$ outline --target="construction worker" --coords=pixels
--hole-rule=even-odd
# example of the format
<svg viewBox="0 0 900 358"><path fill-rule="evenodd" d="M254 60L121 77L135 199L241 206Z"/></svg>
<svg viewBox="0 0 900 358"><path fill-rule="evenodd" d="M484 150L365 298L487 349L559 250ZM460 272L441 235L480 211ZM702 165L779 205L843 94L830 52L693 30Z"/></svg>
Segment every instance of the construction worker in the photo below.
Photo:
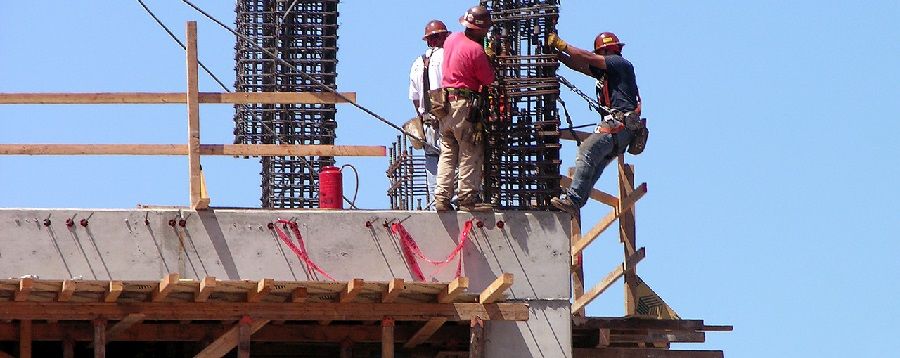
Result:
<svg viewBox="0 0 900 358"><path fill-rule="evenodd" d="M562 197L551 199L551 204L557 208L574 215L584 206L593 187L608 164L619 155L623 154L633 139L638 138L638 132L644 128L640 116L640 99L633 66L630 62L622 57L623 44L612 32L602 32L595 39L593 52L578 48L567 43L554 33L548 36L548 45L553 46L560 51L558 57L563 64L572 69L597 79L598 83L598 100L606 107L610 109L610 113L605 113L595 131L580 145L576 160L576 166L571 186Z"/></svg>
<svg viewBox="0 0 900 358"><path fill-rule="evenodd" d="M437 120L427 111L430 106L429 91L441 87L442 73L442 64L444 55L443 46L446 39L450 33L444 23L438 20L431 20L426 24L423 39L428 47L425 53L418 57L411 66L410 75L409 98L412 102L419 120L423 126L424 137L425 141L424 148L425 156L426 180L430 198L434 198L437 170L440 151L440 140L437 134Z"/></svg>
<svg viewBox="0 0 900 358"><path fill-rule="evenodd" d="M467 10L459 21L465 27L465 31L451 34L444 43L444 55L442 87L446 89L448 113L440 119L441 151L438 168L435 209L439 211L452 210L450 201L454 194L454 180L458 180L458 190L457 194L460 210L471 211L488 211L492 208L481 201L480 194L484 158L483 125L477 103L484 100L480 92L495 80L493 70L482 44L492 23L488 10L480 5ZM453 173L458 173L458 178Z"/></svg>

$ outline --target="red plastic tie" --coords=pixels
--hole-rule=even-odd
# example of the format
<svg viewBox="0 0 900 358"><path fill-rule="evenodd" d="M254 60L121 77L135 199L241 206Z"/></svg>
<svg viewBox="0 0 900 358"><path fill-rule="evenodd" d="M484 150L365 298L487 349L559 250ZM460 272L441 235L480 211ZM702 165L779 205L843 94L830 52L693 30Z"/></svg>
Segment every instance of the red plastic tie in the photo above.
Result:
<svg viewBox="0 0 900 358"><path fill-rule="evenodd" d="M460 232L457 246L451 251L447 258L441 261L433 260L424 255L416 241L412 237L401 223L391 223L391 233L399 237L401 250L410 267L414 279L418 281L425 281L425 276L420 267L417 258L421 259L436 267L431 276L435 276L440 270L459 255L459 260L457 264L456 277L462 276L462 266L463 256L460 254L464 247L467 241L473 225L473 220L469 220L464 223L463 228Z"/></svg>
<svg viewBox="0 0 900 358"><path fill-rule="evenodd" d="M338 281L318 266L309 256L299 229L297 223L288 220L278 219L275 224L280 224L287 225L291 230L298 241L299 247L292 242L289 236L282 231L278 225L274 225L274 229L281 240L296 254L298 258L306 264L310 269L320 273L327 278L333 281Z"/></svg>

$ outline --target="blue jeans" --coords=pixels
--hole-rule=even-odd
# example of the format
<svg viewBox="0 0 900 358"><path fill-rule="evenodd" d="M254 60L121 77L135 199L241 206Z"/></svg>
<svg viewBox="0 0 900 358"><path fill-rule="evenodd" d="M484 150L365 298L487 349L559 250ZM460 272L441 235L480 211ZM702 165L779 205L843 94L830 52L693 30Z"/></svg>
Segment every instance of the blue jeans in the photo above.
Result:
<svg viewBox="0 0 900 358"><path fill-rule="evenodd" d="M625 129L615 134L593 133L580 145L576 160L576 165L571 187L567 190L566 195L576 207L580 208L585 205L591 190L599 179L605 167L614 159L625 151L632 138L632 130Z"/></svg>
<svg viewBox="0 0 900 358"><path fill-rule="evenodd" d="M425 158L426 180L427 185L428 189L428 196L430 200L434 200L434 193L436 185L436 179L439 157L439 155L432 155L426 153Z"/></svg>

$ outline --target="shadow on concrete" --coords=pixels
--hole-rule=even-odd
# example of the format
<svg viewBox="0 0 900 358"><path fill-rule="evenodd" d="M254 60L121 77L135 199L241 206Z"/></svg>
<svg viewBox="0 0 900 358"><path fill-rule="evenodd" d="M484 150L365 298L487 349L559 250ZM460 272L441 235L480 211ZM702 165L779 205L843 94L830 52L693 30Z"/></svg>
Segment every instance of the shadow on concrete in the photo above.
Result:
<svg viewBox="0 0 900 358"><path fill-rule="evenodd" d="M214 210L209 209L204 211L198 211L198 215L207 233L219 259L223 266L229 280L238 280L240 277L231 251L227 244Z"/></svg>

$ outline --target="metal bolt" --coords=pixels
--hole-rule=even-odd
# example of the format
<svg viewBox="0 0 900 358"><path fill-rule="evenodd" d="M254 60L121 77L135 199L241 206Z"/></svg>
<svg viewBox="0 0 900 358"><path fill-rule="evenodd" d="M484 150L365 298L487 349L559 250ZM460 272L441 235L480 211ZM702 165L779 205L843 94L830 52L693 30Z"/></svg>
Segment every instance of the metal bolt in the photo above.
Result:
<svg viewBox="0 0 900 358"><path fill-rule="evenodd" d="M71 228L72 227L74 226L74 220L72 218L68 218L65 223L67 227Z"/></svg>
<svg viewBox="0 0 900 358"><path fill-rule="evenodd" d="M176 220L175 219L171 219L168 221L168 225L172 227L175 227L176 223Z"/></svg>
<svg viewBox="0 0 900 358"><path fill-rule="evenodd" d="M186 227L186 220L184 219L180 219L178 223L179 226L183 228Z"/></svg>
<svg viewBox="0 0 900 358"><path fill-rule="evenodd" d="M373 225L372 225L371 221L366 221L365 223L365 227L371 229Z"/></svg>
<svg viewBox="0 0 900 358"><path fill-rule="evenodd" d="M478 220L476 223L476 225L478 228L482 228L484 227L484 223L482 221Z"/></svg>
<svg viewBox="0 0 900 358"><path fill-rule="evenodd" d="M150 221L149 219L145 219L144 221L145 225L149 226L150 225Z"/></svg>
<svg viewBox="0 0 900 358"><path fill-rule="evenodd" d="M271 222L267 224L267 228L270 230L274 230L275 226L273 222L272 224Z"/></svg>
<svg viewBox="0 0 900 358"><path fill-rule="evenodd" d="M44 219L43 224L45 227L49 227L51 225L51 221L48 217L47 219Z"/></svg>
<svg viewBox="0 0 900 358"><path fill-rule="evenodd" d="M501 220L498 220L496 224L498 228L503 229L505 225L505 222Z"/></svg>
<svg viewBox="0 0 900 358"><path fill-rule="evenodd" d="M79 223L82 227L87 227L89 223L87 219L81 219Z"/></svg>

